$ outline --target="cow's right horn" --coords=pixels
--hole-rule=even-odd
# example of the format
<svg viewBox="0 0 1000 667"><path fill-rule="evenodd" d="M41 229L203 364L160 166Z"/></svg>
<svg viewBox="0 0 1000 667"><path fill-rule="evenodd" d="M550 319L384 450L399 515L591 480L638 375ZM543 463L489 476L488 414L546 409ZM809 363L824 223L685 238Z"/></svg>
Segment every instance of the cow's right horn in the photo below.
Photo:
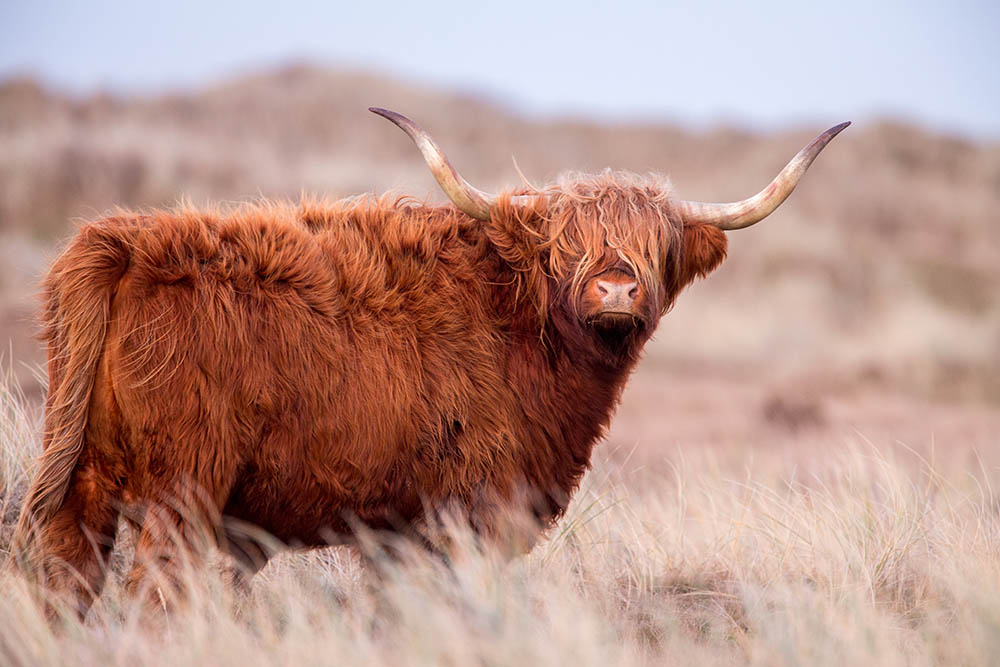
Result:
<svg viewBox="0 0 1000 667"><path fill-rule="evenodd" d="M468 215L479 220L489 220L491 208L495 201L495 197L477 189L464 180L452 166L445 155L430 135L411 120L399 113L381 108L371 107L370 111L391 121L406 133L417 145L437 182L455 206Z"/></svg>

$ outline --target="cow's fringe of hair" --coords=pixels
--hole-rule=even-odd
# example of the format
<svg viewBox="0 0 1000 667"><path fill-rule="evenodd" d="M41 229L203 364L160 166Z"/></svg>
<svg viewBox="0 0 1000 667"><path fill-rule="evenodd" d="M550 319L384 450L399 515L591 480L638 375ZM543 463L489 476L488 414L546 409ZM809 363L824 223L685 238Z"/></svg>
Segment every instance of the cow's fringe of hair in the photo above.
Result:
<svg viewBox="0 0 1000 667"><path fill-rule="evenodd" d="M107 329L113 288L127 267L130 249L123 244L120 236L107 232L98 226L87 226L55 264L46 281L43 336L50 350L49 381L43 447L37 473L27 493L13 539L11 553L17 558L23 557L36 532L41 530L63 502L83 446L89 404Z"/></svg>
<svg viewBox="0 0 1000 667"><path fill-rule="evenodd" d="M678 217L672 214L669 185L664 178L656 175L639 176L626 172L606 170L594 175L565 173L552 185L540 190L519 190L501 195L492 222L498 228L491 235L491 240L508 262L519 271L541 315L548 313L550 296L544 286L552 280L569 290L569 304L578 305L587 278L620 260L628 265L643 288L650 295L660 294L659 287L676 281L681 260L683 227ZM541 195L532 206L526 207L513 203L510 197L525 194ZM660 313L672 305L666 299L656 304Z"/></svg>

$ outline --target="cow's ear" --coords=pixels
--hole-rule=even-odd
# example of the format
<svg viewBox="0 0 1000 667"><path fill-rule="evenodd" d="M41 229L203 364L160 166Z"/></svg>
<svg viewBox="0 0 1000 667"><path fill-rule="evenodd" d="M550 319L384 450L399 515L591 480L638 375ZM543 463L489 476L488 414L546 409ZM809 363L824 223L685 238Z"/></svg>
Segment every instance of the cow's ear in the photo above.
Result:
<svg viewBox="0 0 1000 667"><path fill-rule="evenodd" d="M685 224L683 236L683 245L676 289L677 293L699 277L704 277L720 265L726 256L728 247L728 240L725 233L716 227L705 223Z"/></svg>

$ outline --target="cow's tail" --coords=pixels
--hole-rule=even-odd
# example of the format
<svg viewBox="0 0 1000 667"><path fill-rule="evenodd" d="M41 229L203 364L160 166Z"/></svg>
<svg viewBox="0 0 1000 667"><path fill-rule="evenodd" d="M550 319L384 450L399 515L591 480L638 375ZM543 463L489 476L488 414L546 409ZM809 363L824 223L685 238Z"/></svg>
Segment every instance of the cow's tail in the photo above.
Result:
<svg viewBox="0 0 1000 667"><path fill-rule="evenodd" d="M44 284L43 336L48 348L49 389L46 404L42 452L38 460L37 471L25 497L11 544L11 554L18 563L33 557L31 547L65 499L73 472L84 446L84 434L88 419L88 409L107 332L113 294L128 265L130 252L123 221L111 219L85 226L70 246L54 264Z"/></svg>

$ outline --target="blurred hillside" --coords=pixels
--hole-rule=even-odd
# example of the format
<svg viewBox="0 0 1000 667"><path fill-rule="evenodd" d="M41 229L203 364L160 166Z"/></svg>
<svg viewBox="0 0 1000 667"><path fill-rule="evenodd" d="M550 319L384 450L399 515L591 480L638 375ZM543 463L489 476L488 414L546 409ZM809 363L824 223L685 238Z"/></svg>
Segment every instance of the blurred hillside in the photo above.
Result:
<svg viewBox="0 0 1000 667"><path fill-rule="evenodd" d="M681 198L724 201L747 197L765 185L797 150L827 126L846 119L831 116L824 126L792 128L780 134L758 135L722 128L699 133L653 124L601 125L570 118L537 120L516 116L488 100L414 87L374 75L292 67L228 81L207 89L152 97L67 97L24 79L0 85L0 343L10 339L17 371L36 395L39 390L20 363L36 364L44 357L31 337L38 278L76 219L93 218L113 206L167 207L183 196L195 202L298 196L302 191L335 197L390 188L440 201L441 197L415 148L398 130L365 109L379 105L404 112L432 132L466 178L482 189L498 189L520 183L511 155L531 181L542 184L562 170L594 170L609 167L669 174ZM674 387L701 383L709 396L722 387L743 387L758 417L794 428L830 418L840 397L898 396L905 406L962 404L989 416L1000 406L1000 248L997 238L1000 203L1000 144L980 145L893 123L850 127L825 151L787 203L760 227L731 234L731 259L715 274L689 291L664 321L629 394L642 393L623 414L625 434L631 438L628 410L649 409L666 394L648 390L670 380Z"/></svg>

